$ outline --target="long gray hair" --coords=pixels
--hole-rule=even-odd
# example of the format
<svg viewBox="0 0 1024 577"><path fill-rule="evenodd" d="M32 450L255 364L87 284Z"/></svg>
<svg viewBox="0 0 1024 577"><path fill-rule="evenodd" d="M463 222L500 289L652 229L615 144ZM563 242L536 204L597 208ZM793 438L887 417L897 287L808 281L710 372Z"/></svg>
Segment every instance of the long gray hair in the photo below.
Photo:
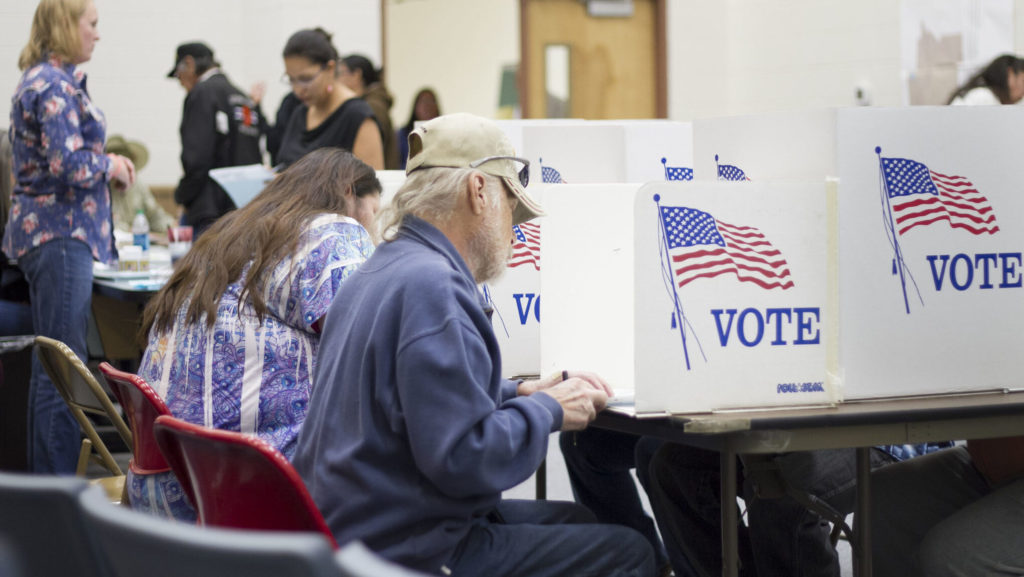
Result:
<svg viewBox="0 0 1024 577"><path fill-rule="evenodd" d="M385 241L393 241L404 218L408 215L416 216L436 225L442 225L448 222L454 213L459 195L465 191L470 177L476 173L483 174L488 184L485 189L493 199L502 189L500 179L474 169L462 168L433 167L417 170L409 175L387 206L383 207L377 215L377 222L381 237Z"/></svg>

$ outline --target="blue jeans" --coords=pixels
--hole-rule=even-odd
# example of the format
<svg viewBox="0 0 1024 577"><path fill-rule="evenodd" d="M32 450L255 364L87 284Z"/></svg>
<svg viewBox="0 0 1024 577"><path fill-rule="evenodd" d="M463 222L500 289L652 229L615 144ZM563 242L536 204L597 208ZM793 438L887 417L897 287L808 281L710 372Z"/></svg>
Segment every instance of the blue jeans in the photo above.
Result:
<svg viewBox="0 0 1024 577"><path fill-rule="evenodd" d="M679 444L665 443L654 455L649 465L649 496L677 577L721 575L720 453ZM826 521L787 495L768 498L759 496L758 480L771 477L755 477L752 468L740 466L738 472L748 515L748 527L739 527L741 576L839 577L838 555L829 539L830 528ZM855 498L856 465L854 449L785 453L772 456L758 463L758 469L775 471L795 490L815 496L844 516L852 511ZM893 458L880 450L872 450L872 467L888 464ZM686 563L676 563L681 556Z"/></svg>
<svg viewBox="0 0 1024 577"><path fill-rule="evenodd" d="M86 339L88 314L91 302L93 261L90 248L83 242L67 238L58 238L41 245L19 258L19 264L29 284L33 326L36 334L62 341L84 360L87 359ZM34 354L28 404L28 462L31 471L36 473L74 475L81 442L80 428L37 358Z"/></svg>
<svg viewBox="0 0 1024 577"><path fill-rule="evenodd" d="M632 528L645 537L654 549L656 566L660 568L668 561L665 550L653 521L644 511L634 480L629 471L635 468L637 460L635 455L640 437L631 434L595 428L589 428L579 432L561 432L559 441L575 500L593 512L599 523L617 524ZM646 491L646 471L638 470L637 475Z"/></svg>
<svg viewBox="0 0 1024 577"><path fill-rule="evenodd" d="M653 555L649 544L640 534L628 528L614 525L599 525L589 511L573 503L548 501L520 501L510 500L501 502L496 510L498 518L480 519L459 545L448 564L452 576L527 577L565 576L650 577L655 574Z"/></svg>

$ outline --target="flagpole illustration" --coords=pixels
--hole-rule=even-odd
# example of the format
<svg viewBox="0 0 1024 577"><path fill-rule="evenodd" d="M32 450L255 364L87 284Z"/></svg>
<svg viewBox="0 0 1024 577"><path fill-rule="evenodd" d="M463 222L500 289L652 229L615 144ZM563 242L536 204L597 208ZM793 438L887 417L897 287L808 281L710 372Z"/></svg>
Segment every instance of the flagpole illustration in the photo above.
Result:
<svg viewBox="0 0 1024 577"><path fill-rule="evenodd" d="M885 178L885 172L881 156L881 150L880 146L876 146L875 151L878 157L880 173L882 184L883 206L887 213L889 234L895 251L894 262L899 273L906 313L910 315L908 296L907 298L906 281L904 273L904 265L899 242L892 213L888 184Z"/></svg>
<svg viewBox="0 0 1024 577"><path fill-rule="evenodd" d="M490 291L489 285L483 284L483 289L485 301L491 305L493 311L497 314L498 318L506 337L510 336L508 332L507 326L505 324L503 317L495 304Z"/></svg>
<svg viewBox="0 0 1024 577"><path fill-rule="evenodd" d="M667 268L669 276L668 280L672 288L673 301L675 310L675 317L678 321L678 327L683 347L685 361L687 370L691 369L688 353L686 334L685 335L687 322L683 314L682 307L671 271L672 267L667 235L660 205L660 195L656 193L653 197L657 207L657 215L659 223L660 238Z"/></svg>

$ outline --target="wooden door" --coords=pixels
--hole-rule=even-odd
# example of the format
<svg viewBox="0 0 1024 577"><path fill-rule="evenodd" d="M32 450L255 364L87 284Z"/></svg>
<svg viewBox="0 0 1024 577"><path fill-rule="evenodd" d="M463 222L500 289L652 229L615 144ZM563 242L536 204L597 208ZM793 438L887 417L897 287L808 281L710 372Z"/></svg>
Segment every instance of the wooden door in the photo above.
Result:
<svg viewBox="0 0 1024 577"><path fill-rule="evenodd" d="M632 0L632 15L617 17L602 17L588 14L587 2L579 0L521 0L521 71L522 117L529 118L563 117L592 119L665 118L667 113L666 97L664 0ZM568 100L564 102L552 97L548 89L551 83L547 76L553 68L550 54L559 54L551 46L563 47L559 52L568 54Z"/></svg>

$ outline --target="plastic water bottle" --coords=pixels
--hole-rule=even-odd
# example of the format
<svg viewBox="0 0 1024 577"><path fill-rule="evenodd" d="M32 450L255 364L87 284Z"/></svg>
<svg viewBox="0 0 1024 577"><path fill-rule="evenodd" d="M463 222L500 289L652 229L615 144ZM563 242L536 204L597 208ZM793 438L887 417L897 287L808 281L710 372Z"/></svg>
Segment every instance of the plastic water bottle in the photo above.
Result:
<svg viewBox="0 0 1024 577"><path fill-rule="evenodd" d="M142 251L147 252L149 248L149 225L148 220L141 208L135 216L131 228L133 236L133 245L140 247Z"/></svg>

